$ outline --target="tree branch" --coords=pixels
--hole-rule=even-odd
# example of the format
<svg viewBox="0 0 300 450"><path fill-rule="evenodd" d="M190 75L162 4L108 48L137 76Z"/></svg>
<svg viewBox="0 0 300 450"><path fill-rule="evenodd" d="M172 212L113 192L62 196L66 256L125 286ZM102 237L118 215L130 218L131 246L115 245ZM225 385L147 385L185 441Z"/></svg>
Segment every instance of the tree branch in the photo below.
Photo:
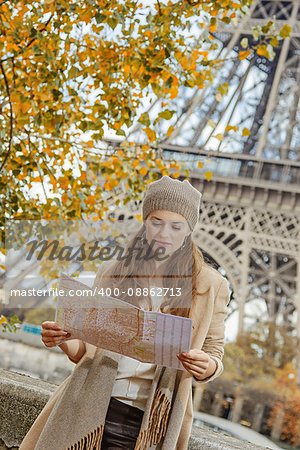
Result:
<svg viewBox="0 0 300 450"><path fill-rule="evenodd" d="M22 50L17 54L13 56L8 56L10 57L0 59L1 64L2 63L9 60L9 59L13 59L17 57L23 53L24 51L23 47ZM39 30L37 31L41 32L45 31L45 30L53 17L54 13L53 12L43 27ZM26 44L25 48L28 48L36 39L36 37L34 37Z"/></svg>
<svg viewBox="0 0 300 450"><path fill-rule="evenodd" d="M6 163L11 152L12 145L13 129L13 113L12 104L10 98L10 90L7 78L2 62L0 60L0 66L4 79L10 107L10 124L9 137L9 141L8 150L1 165L0 169L0 173Z"/></svg>
<svg viewBox="0 0 300 450"><path fill-rule="evenodd" d="M160 16L162 14L161 9L160 1L158 0L157 1L157 2L159 13Z"/></svg>
<svg viewBox="0 0 300 450"><path fill-rule="evenodd" d="M196 1L187 0L188 4L192 6L196 6L202 3L202 0Z"/></svg>
<svg viewBox="0 0 300 450"><path fill-rule="evenodd" d="M52 13L48 20L46 22L44 26L45 27L43 27L39 30L37 31L41 32L45 31L45 30L53 17L54 13ZM33 38L27 43L26 48L28 48L32 43L33 42L36 40L36 37Z"/></svg>

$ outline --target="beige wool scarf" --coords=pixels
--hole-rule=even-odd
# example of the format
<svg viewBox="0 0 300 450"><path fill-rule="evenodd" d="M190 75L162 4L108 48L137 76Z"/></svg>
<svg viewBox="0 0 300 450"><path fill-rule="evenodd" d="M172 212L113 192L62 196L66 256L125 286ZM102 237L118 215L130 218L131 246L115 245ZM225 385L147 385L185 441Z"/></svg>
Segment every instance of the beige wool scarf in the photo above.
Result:
<svg viewBox="0 0 300 450"><path fill-rule="evenodd" d="M87 358L75 368L69 382L65 387L55 404L39 437L35 450L43 450L51 448L58 450L91 450L95 449L100 450L106 415L117 371L120 355L106 350L102 350L92 358ZM178 388L183 372L161 366L157 366L155 374L150 390L139 434L136 443L135 450L142 450L150 448L165 449L175 449L184 414L185 406L181 404L178 394Z"/></svg>

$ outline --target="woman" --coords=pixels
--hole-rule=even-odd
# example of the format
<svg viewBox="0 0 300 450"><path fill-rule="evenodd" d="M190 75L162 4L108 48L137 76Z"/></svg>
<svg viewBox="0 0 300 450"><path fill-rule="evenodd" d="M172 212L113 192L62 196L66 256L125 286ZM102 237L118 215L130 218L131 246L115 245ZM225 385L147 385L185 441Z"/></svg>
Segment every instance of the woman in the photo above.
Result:
<svg viewBox="0 0 300 450"><path fill-rule="evenodd" d="M143 202L143 225L135 237L135 249L130 258L101 264L93 286L122 286L123 298L145 308L193 318L191 350L177 355L183 370L139 362L121 355L101 349L77 339L62 343L68 336L55 322L43 322L42 339L47 348L58 344L76 366L72 374L62 383L51 397L25 437L21 445L20 450L46 450L54 448L58 450L131 449L140 450L144 449L187 450L192 423L192 378L200 383L205 383L219 376L223 369L222 363L224 336L224 320L229 299L229 292L226 280L215 270L203 262L202 254L192 240L191 234L198 220L201 195L187 180L182 182L163 175L161 179L150 184ZM160 298L154 296L129 298L127 287L135 288L140 287L178 287L183 295L176 299L170 295ZM143 248L150 249L150 258L146 261L141 256Z"/></svg>

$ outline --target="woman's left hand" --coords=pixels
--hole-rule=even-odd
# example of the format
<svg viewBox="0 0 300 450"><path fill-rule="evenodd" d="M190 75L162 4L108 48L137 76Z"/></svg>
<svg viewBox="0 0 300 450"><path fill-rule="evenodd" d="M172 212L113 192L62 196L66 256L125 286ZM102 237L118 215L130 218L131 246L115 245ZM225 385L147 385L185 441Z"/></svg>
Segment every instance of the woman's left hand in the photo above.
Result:
<svg viewBox="0 0 300 450"><path fill-rule="evenodd" d="M177 355L178 359L179 359L186 370L194 377L199 380L205 379L214 373L216 369L216 364L214 360L210 358L208 354L201 350L197 349L192 349L188 352L183 352Z"/></svg>

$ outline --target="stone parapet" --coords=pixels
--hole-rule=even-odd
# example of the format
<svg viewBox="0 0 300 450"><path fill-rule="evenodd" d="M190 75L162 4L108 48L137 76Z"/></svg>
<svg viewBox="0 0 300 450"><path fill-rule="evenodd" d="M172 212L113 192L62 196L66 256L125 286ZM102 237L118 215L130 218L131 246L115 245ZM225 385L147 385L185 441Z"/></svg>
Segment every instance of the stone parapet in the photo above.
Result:
<svg viewBox="0 0 300 450"><path fill-rule="evenodd" d="M53 384L24 375L18 374L4 369L0 369L0 450L13 450L18 449L23 438L42 409L52 393L56 390L58 386ZM237 449L246 450L253 450L266 448L255 445L215 432L197 427L193 427L192 433L189 444L189 450L233 450Z"/></svg>

